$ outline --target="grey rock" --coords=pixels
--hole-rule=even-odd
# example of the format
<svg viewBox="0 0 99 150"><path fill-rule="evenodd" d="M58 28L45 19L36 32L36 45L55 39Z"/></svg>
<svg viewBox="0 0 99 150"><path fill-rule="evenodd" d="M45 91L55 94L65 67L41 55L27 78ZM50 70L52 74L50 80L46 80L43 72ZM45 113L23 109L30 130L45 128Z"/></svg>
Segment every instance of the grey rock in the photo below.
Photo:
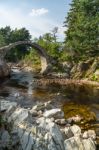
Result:
<svg viewBox="0 0 99 150"><path fill-rule="evenodd" d="M32 114L33 117L37 117L39 113L35 110L31 109L33 110L28 111Z"/></svg>
<svg viewBox="0 0 99 150"><path fill-rule="evenodd" d="M33 106L32 110L41 111L43 111L47 109L48 110L53 108L52 104L51 106L51 101L47 101L49 102L42 103L36 104L38 105Z"/></svg>
<svg viewBox="0 0 99 150"><path fill-rule="evenodd" d="M13 120L13 133L11 133L12 141L12 145L18 145L15 147L19 150L23 149L24 150L33 150L31 149L38 150L95 150L95 142L94 144L95 135L93 131L90 131L86 132L90 134L89 135L85 140L81 135L81 130L79 126L75 125L67 127L65 127L65 129L60 130L60 128L55 122L54 124L55 118L53 117L59 117L59 116L63 118L62 113L63 112L59 109L53 109L46 111L45 111L44 115L47 112L47 113L49 117L40 117L39 119L39 116L32 118L32 121L34 118L35 122L35 123L31 121L31 114L27 112L31 111L32 110L29 110L21 108L14 108L13 112L11 108L9 106L6 112L9 112L8 119L11 123ZM7 141L6 139L7 145L10 138L10 137L7 131L6 134L7 136L2 139L6 138L8 139ZM37 112L34 108L31 113ZM59 119L64 122L64 119Z"/></svg>
<svg viewBox="0 0 99 150"><path fill-rule="evenodd" d="M9 122L13 121L15 125L16 124L17 125L23 121L27 118L28 118L28 110L23 108L17 108L14 112L8 119Z"/></svg>
<svg viewBox="0 0 99 150"><path fill-rule="evenodd" d="M83 138L92 138L94 141L96 138L96 134L94 130L87 130L89 131L85 131L83 134Z"/></svg>
<svg viewBox="0 0 99 150"><path fill-rule="evenodd" d="M81 128L79 126L75 125L74 125L70 127L71 132L75 135L81 135Z"/></svg>
<svg viewBox="0 0 99 150"><path fill-rule="evenodd" d="M65 119L56 119L55 122L56 124L61 125L66 125L66 123L67 123Z"/></svg>
<svg viewBox="0 0 99 150"><path fill-rule="evenodd" d="M70 128L71 127L65 127L64 131L66 136L66 139L73 137L74 135Z"/></svg>
<svg viewBox="0 0 99 150"><path fill-rule="evenodd" d="M66 150L96 150L96 148L95 143L91 140L93 139L84 139L84 140L80 138L82 137L79 136L75 136L71 138L64 141L65 149Z"/></svg>
<svg viewBox="0 0 99 150"><path fill-rule="evenodd" d="M10 109L13 107L16 107L17 105L17 103L15 102L11 102L4 100L2 101L0 101L0 111L2 111Z"/></svg>
<svg viewBox="0 0 99 150"><path fill-rule="evenodd" d="M64 116L64 112L60 109L56 108L58 109L53 109L45 111L46 112L42 115L47 118L48 116L49 118L53 117L57 119L65 117Z"/></svg>
<svg viewBox="0 0 99 150"><path fill-rule="evenodd" d="M4 130L0 130L0 150L1 150L6 147L9 147L10 140L10 136L7 130L3 129Z"/></svg>

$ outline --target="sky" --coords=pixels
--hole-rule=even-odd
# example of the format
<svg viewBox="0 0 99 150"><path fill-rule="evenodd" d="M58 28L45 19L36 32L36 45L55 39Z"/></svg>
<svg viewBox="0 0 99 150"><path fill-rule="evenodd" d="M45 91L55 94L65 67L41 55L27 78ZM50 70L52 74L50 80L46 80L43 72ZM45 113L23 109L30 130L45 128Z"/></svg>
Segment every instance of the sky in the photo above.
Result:
<svg viewBox="0 0 99 150"><path fill-rule="evenodd" d="M39 36L49 32L51 32L54 27L58 27L59 29L58 33L59 39L59 40L63 40L64 36L64 35L63 31L67 29L63 27L63 23L68 12L70 8L69 4L70 4L72 0L0 0L0 27L11 26L11 28L15 29L16 28L20 28L24 27L28 29L33 38L36 37L38 38Z"/></svg>

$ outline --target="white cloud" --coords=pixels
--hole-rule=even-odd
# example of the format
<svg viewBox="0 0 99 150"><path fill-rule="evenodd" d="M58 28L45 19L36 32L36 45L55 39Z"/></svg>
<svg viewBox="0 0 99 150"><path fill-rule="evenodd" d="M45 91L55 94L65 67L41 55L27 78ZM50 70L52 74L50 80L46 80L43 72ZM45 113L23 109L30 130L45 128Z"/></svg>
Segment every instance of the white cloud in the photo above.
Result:
<svg viewBox="0 0 99 150"><path fill-rule="evenodd" d="M21 9L9 9L2 6L0 6L0 27L11 26L11 28L20 28L25 27L29 30L31 35L34 37L38 37L43 34L51 31L55 26L59 27L59 35L60 39L63 39L63 34L62 30L61 25L54 20L45 16L43 17L39 16L35 17L32 19L30 18L32 17L27 14L29 13L25 14Z"/></svg>
<svg viewBox="0 0 99 150"><path fill-rule="evenodd" d="M50 10L43 8L39 8L41 9L32 9L32 12L28 15L33 16L40 16L48 13L49 11Z"/></svg>

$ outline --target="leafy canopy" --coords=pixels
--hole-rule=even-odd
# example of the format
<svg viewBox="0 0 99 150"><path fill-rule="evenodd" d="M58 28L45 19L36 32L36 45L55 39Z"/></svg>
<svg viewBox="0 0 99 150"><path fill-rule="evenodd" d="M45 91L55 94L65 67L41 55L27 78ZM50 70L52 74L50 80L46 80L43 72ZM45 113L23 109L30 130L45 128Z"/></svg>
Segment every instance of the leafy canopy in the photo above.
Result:
<svg viewBox="0 0 99 150"><path fill-rule="evenodd" d="M65 43L67 48L68 48L72 55L76 55L76 56L88 54L93 55L97 55L97 52L99 55L99 0L73 0L71 6L71 8L68 14L68 15L65 20L64 24L67 29L65 32Z"/></svg>

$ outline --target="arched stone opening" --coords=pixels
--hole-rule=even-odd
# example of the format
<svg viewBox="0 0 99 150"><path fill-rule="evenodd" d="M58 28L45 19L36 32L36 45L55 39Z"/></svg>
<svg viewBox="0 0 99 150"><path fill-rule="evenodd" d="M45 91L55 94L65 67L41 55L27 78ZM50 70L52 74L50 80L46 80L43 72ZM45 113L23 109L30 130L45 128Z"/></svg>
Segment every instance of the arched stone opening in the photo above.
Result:
<svg viewBox="0 0 99 150"><path fill-rule="evenodd" d="M45 52L47 51L43 49L45 48L43 48L39 45L31 41L17 41L19 42L12 43L7 46L2 47L1 49L0 47L0 53L2 61L3 60L5 56L10 50L10 49L15 47L19 45L28 45L32 47L36 50L40 57L41 63L41 72L39 73L43 74L47 74L48 71L51 65L50 66L51 62L51 57Z"/></svg>

